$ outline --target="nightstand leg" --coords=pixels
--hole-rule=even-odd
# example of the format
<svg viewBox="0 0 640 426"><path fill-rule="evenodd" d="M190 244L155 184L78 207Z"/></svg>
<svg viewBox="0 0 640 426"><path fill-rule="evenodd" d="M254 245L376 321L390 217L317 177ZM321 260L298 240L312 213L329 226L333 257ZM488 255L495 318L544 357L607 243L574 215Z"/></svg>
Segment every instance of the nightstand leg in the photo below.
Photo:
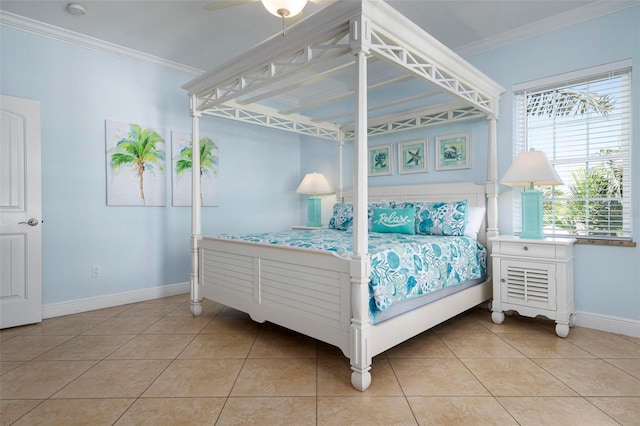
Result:
<svg viewBox="0 0 640 426"><path fill-rule="evenodd" d="M556 333L559 337L564 338L568 336L570 328L569 329L569 324L565 323L557 323L555 329Z"/></svg>
<svg viewBox="0 0 640 426"><path fill-rule="evenodd" d="M492 320L495 324L502 324L504 321L505 317L504 312L500 311L493 311L491 316Z"/></svg>

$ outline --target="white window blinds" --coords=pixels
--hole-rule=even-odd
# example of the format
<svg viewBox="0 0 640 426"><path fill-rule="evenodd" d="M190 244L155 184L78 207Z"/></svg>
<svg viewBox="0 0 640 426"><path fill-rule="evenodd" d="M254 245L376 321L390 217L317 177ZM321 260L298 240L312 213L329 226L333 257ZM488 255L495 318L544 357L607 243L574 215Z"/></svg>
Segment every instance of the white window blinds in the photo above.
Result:
<svg viewBox="0 0 640 426"><path fill-rule="evenodd" d="M520 85L514 87L514 158L520 152L531 149L544 151L563 181L565 185L542 188L544 196L544 233L550 235L570 235L594 238L631 238L631 149L632 145L631 110L631 60L616 63ZM514 231L520 232L520 214L519 197L514 197Z"/></svg>

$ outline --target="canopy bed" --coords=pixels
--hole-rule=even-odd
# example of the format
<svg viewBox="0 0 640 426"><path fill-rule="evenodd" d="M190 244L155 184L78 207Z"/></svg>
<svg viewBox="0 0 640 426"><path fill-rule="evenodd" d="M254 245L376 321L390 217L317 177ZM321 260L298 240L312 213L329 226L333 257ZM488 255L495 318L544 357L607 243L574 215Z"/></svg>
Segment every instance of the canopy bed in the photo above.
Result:
<svg viewBox="0 0 640 426"><path fill-rule="evenodd" d="M352 221L344 233L350 242L344 253L334 247L329 251L292 245L263 244L252 236L239 237L231 236L203 237L201 231L200 183L197 172L193 174L191 308L194 315L200 315L202 296L250 314L253 320L273 322L339 347L351 362L353 387L363 391L370 386L372 357L462 312L491 298L490 274L483 274L478 283L424 305L421 301L385 319L371 317L372 262L370 224L372 203L393 202L393 208L406 208L419 222L418 211L434 207L429 202L486 209L476 240L489 249L488 238L497 235L496 121L501 87L381 0L337 1L227 63L186 83L193 120L193 152L198 152L199 122L202 115L216 116L335 141L340 146L340 171L342 175L342 145L354 142L354 165L353 188L343 192L343 176L339 177L338 199L351 209ZM486 184L462 183L385 187L368 187L367 148L369 137L439 124L485 117L488 122L488 171ZM476 250L476 242L456 232L450 234L470 250ZM199 170L199 158L193 157L193 170ZM479 251L477 257L486 259L487 253ZM470 268L476 273L483 268Z"/></svg>

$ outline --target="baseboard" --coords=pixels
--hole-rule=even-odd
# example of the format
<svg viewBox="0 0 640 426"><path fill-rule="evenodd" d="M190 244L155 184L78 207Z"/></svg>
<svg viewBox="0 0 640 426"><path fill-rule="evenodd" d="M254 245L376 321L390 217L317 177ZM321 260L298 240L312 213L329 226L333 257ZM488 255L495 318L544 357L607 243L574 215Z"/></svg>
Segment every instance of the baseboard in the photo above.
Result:
<svg viewBox="0 0 640 426"><path fill-rule="evenodd" d="M119 293L69 301L44 305L42 307L42 317L43 319L56 317L95 310L161 298L190 292L190 283L186 282L150 288Z"/></svg>
<svg viewBox="0 0 640 426"><path fill-rule="evenodd" d="M620 334L633 337L640 338L640 321L624 318L603 315L585 312L576 312L576 325L579 326L598 330Z"/></svg>

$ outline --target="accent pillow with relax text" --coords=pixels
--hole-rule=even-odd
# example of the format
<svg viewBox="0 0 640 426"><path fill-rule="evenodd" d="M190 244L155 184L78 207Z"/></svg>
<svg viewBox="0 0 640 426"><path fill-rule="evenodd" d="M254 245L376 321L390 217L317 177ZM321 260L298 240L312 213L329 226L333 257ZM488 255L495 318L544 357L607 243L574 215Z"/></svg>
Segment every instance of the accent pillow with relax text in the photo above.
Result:
<svg viewBox="0 0 640 426"><path fill-rule="evenodd" d="M389 233L415 234L415 208L411 207L411 208L396 209L390 208L378 208L373 210L373 221L372 232Z"/></svg>

